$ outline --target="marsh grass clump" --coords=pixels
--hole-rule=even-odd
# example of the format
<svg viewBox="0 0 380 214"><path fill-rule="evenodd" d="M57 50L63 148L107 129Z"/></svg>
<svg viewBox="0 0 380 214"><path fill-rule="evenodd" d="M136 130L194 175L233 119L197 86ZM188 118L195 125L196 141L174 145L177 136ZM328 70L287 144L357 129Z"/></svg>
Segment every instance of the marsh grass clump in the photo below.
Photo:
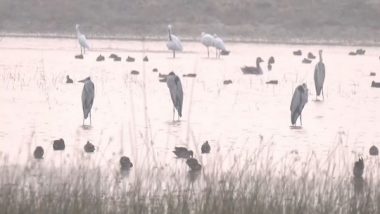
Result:
<svg viewBox="0 0 380 214"><path fill-rule="evenodd" d="M153 168L131 168L131 174L124 176L117 170L107 167L82 165L59 168L45 166L43 161L33 162L24 167L10 165L3 163L0 167L0 209L7 213L141 213L265 213L379 213L380 195L379 163L377 159L365 158L366 166L363 177L358 178L354 177L352 171L353 163L341 164L332 160L324 162L312 156L303 159L295 158L295 154L289 154L279 163L274 161L270 156L266 159L266 152L259 152L252 158L235 159L227 171L209 164L197 172L169 170L164 171Z"/></svg>

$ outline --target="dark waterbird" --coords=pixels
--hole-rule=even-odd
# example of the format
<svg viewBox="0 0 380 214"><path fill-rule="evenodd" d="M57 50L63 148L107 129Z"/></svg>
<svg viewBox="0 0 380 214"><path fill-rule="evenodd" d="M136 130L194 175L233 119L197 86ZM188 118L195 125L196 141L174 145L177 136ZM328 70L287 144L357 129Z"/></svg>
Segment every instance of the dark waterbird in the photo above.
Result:
<svg viewBox="0 0 380 214"><path fill-rule="evenodd" d="M223 83L225 85L227 85L232 84L232 80L224 80Z"/></svg>
<svg viewBox="0 0 380 214"><path fill-rule="evenodd" d="M121 61L121 57L117 56L112 59L115 61L119 61L117 62Z"/></svg>
<svg viewBox="0 0 380 214"><path fill-rule="evenodd" d="M134 62L135 60L135 58L128 56L126 60L128 62Z"/></svg>
<svg viewBox="0 0 380 214"><path fill-rule="evenodd" d="M149 60L147 56L146 55L143 59L144 62L148 62Z"/></svg>
<svg viewBox="0 0 380 214"><path fill-rule="evenodd" d="M357 55L364 55L366 51L363 49L357 49L356 52Z"/></svg>
<svg viewBox="0 0 380 214"><path fill-rule="evenodd" d="M169 89L171 97L171 99L173 103L173 120L174 122L175 109L177 110L178 116L178 121L180 116L181 118L182 116L183 96L183 92L182 85L180 79L174 72L170 72L168 76L166 78L167 85Z"/></svg>
<svg viewBox="0 0 380 214"><path fill-rule="evenodd" d="M96 61L100 62L98 61L104 61L105 59L105 57L104 56L100 54L96 59Z"/></svg>
<svg viewBox="0 0 380 214"><path fill-rule="evenodd" d="M188 158L186 161L186 162L189 167L191 171L197 171L201 169L202 167L199 163L197 159L193 158Z"/></svg>
<svg viewBox="0 0 380 214"><path fill-rule="evenodd" d="M87 153L93 153L95 151L95 147L92 143L91 144L88 140L84 147L84 151Z"/></svg>
<svg viewBox="0 0 380 214"><path fill-rule="evenodd" d="M72 84L73 82L73 81L69 76L68 74L66 77L66 83L68 84Z"/></svg>
<svg viewBox="0 0 380 214"><path fill-rule="evenodd" d="M75 55L75 58L78 59L83 59L84 58L82 54L78 55Z"/></svg>
<svg viewBox="0 0 380 214"><path fill-rule="evenodd" d="M83 126L84 124L84 120L88 118L89 115L90 117L90 126L92 122L91 119L91 109L93 105L95 92L94 83L92 82L90 77L88 77L84 79L79 81L80 82L84 83L84 87L83 88L81 97L83 113Z"/></svg>
<svg viewBox="0 0 380 214"><path fill-rule="evenodd" d="M183 77L189 77L193 78L197 76L195 73L190 73L188 74L183 74Z"/></svg>
<svg viewBox="0 0 380 214"><path fill-rule="evenodd" d="M348 55L353 56L357 55L357 53L352 51L351 52L350 51Z"/></svg>
<svg viewBox="0 0 380 214"><path fill-rule="evenodd" d="M312 61L310 59L304 58L302 61L302 63L306 64L310 64Z"/></svg>
<svg viewBox="0 0 380 214"><path fill-rule="evenodd" d="M262 67L261 69L260 63L263 62L264 62L261 57L257 57L256 62L256 67L252 66L245 66L241 68L241 70L243 73L244 74L250 74L259 75L263 74Z"/></svg>
<svg viewBox="0 0 380 214"><path fill-rule="evenodd" d="M374 145L372 146L371 146L369 150L369 154L372 156L378 156L379 152L378 148Z"/></svg>
<svg viewBox="0 0 380 214"><path fill-rule="evenodd" d="M302 55L302 51L300 50L296 50L298 51L293 51L293 55L300 56Z"/></svg>
<svg viewBox="0 0 380 214"><path fill-rule="evenodd" d="M206 153L210 153L211 148L207 140L206 143L205 141L201 147L201 150L202 154Z"/></svg>
<svg viewBox="0 0 380 214"><path fill-rule="evenodd" d="M316 98L322 94L323 100L324 98L324 91L323 89L325 77L325 65L323 62L322 54L322 50L319 50L319 62L316 64L314 72L314 80L316 92Z"/></svg>
<svg viewBox="0 0 380 214"><path fill-rule="evenodd" d="M273 70L272 69L272 64L276 63L275 62L275 60L273 56L271 56L268 60L268 65L267 66L269 71Z"/></svg>
<svg viewBox="0 0 380 214"><path fill-rule="evenodd" d="M278 84L278 80L269 80L271 81L267 81L266 84L270 84L277 85Z"/></svg>
<svg viewBox="0 0 380 214"><path fill-rule="evenodd" d="M376 76L376 73L374 72L370 72L370 76Z"/></svg>
<svg viewBox="0 0 380 214"><path fill-rule="evenodd" d="M131 170L129 169L133 167L133 165L132 163L129 158L130 157L122 156L119 161L121 169L122 170Z"/></svg>
<svg viewBox="0 0 380 214"><path fill-rule="evenodd" d="M315 59L316 58L314 54L310 52L309 52L307 56L308 59Z"/></svg>
<svg viewBox="0 0 380 214"><path fill-rule="evenodd" d="M138 75L139 73L140 72L136 70L132 70L131 73L133 75Z"/></svg>
<svg viewBox="0 0 380 214"><path fill-rule="evenodd" d="M53 150L64 150L65 148L65 143L63 139L61 138L58 140L54 140L53 143Z"/></svg>
<svg viewBox="0 0 380 214"><path fill-rule="evenodd" d="M35 159L42 159L44 154L44 150L41 146L37 146L35 149L33 154Z"/></svg>
<svg viewBox="0 0 380 214"><path fill-rule="evenodd" d="M153 68L152 71L154 72L158 72L158 69L157 68Z"/></svg>
<svg viewBox="0 0 380 214"><path fill-rule="evenodd" d="M191 150L186 149L188 148L182 147L175 147L175 150L173 152L177 157L178 158L183 158L187 159L191 157L193 157L193 151Z"/></svg>
<svg viewBox="0 0 380 214"><path fill-rule="evenodd" d="M292 126L295 126L297 120L299 116L300 118L300 123L302 127L302 112L305 105L308 101L308 89L306 84L304 82L303 84L298 86L294 92L291 103L290 107L291 115L291 120Z"/></svg>
<svg viewBox="0 0 380 214"><path fill-rule="evenodd" d="M110 54L109 58L113 58L111 59L118 57L116 54L112 53L113 54Z"/></svg>
<svg viewBox="0 0 380 214"><path fill-rule="evenodd" d="M372 87L376 88L380 88L380 82L378 82L372 81L371 86Z"/></svg>
<svg viewBox="0 0 380 214"><path fill-rule="evenodd" d="M364 161L362 157L360 157L358 161L356 161L354 165L353 172L355 178L362 178L364 170Z"/></svg>

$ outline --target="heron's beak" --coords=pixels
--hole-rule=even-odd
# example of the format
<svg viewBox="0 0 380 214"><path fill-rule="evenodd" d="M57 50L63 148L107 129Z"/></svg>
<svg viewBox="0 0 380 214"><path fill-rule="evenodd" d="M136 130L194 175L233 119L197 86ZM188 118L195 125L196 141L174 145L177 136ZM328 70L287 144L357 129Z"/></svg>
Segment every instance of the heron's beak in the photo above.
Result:
<svg viewBox="0 0 380 214"><path fill-rule="evenodd" d="M80 82L84 83L85 81L85 79L77 81Z"/></svg>

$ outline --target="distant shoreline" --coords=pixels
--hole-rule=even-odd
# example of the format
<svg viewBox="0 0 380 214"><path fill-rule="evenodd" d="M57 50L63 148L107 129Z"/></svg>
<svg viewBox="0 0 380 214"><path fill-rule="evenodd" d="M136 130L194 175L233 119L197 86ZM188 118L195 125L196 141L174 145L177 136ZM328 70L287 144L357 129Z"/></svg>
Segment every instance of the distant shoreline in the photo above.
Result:
<svg viewBox="0 0 380 214"><path fill-rule="evenodd" d="M246 43L267 44L290 45L309 45L314 46L318 45L329 46L353 46L380 47L380 41L376 41L370 40L363 41L333 40L324 40L295 38L289 39L277 39L255 38L249 38L242 36L244 37L231 37L223 38L224 42L235 43ZM87 38L89 39L102 40L109 40L132 41L165 41L167 36L149 36L127 35L117 35L113 36L107 35L93 34L95 35L88 35ZM0 35L0 43L3 38L37 38L62 39L74 39L76 38L75 34L64 34L42 33L6 33L2 32ZM200 38L188 36L180 37L182 41L191 42L197 42Z"/></svg>

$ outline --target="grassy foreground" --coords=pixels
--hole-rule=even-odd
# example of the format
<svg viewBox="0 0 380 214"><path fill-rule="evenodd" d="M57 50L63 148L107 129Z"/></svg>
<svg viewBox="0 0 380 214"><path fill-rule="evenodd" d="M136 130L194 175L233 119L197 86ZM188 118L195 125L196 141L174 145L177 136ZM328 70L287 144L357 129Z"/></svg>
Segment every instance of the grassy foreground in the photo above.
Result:
<svg viewBox="0 0 380 214"><path fill-rule="evenodd" d="M114 37L157 37L166 38L167 31L166 27L168 23L174 24L174 31L183 38L198 38L202 31L219 34L224 38L248 40L282 42L310 40L329 42L338 41L342 43L369 42L377 43L380 33L380 2L373 0L245 0L238 1L224 0L118 0L69 0L65 1L53 0L24 1L19 0L0 0L0 33L17 33L48 34L74 36L75 31L74 27L75 23L81 23L83 32L89 37L99 36Z"/></svg>
<svg viewBox="0 0 380 214"><path fill-rule="evenodd" d="M352 163L341 164L345 158L339 157L336 161L329 158L338 156L342 153L337 150L331 153L325 161L319 161L313 154L301 161L296 154L289 154L277 164L271 157L265 158L268 153L264 150L260 150L244 161L238 160L232 166L230 170L222 171L215 167L208 167L197 173L190 173L186 171L176 173L170 172L166 173L160 168L145 169L133 168L130 175L124 175L118 171L106 170L92 166L75 166L64 169L44 167L44 161L32 161L26 168L21 168L4 164L0 168L0 208L3 213L70 213L74 214L97 213L222 213L228 214L238 213L380 213L380 191L379 162L377 158L365 158L366 166L364 179L352 179Z"/></svg>

